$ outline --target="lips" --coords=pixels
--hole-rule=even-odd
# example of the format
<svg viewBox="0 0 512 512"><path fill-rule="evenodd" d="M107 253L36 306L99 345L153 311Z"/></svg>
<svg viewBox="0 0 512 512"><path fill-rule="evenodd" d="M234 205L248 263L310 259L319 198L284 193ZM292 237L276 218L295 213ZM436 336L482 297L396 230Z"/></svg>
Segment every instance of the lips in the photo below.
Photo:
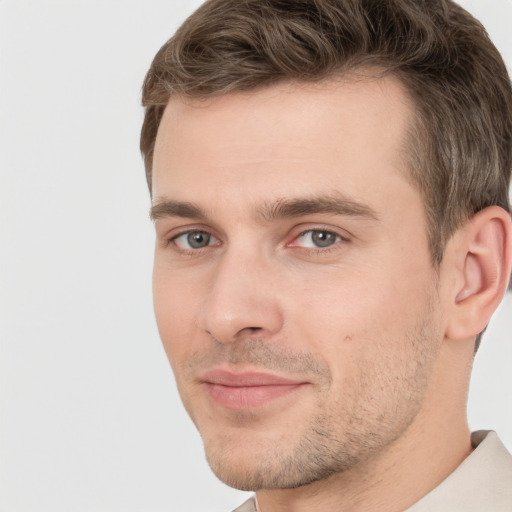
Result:
<svg viewBox="0 0 512 512"><path fill-rule="evenodd" d="M201 379L209 396L216 404L228 409L239 410L247 410L257 408L290 394L304 386L307 382L285 378L272 374L260 372L254 372L234 373L217 369L205 373Z"/></svg>

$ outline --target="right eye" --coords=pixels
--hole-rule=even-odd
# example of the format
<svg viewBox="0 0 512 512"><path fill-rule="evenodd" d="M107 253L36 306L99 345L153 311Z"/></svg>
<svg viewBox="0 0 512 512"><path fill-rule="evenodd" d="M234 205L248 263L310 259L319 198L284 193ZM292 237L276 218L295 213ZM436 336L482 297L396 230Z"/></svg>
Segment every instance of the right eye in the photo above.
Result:
<svg viewBox="0 0 512 512"><path fill-rule="evenodd" d="M204 248L210 246L218 245L219 241L209 233L204 231L192 230L178 235L170 240L174 243L180 248L184 250L196 250Z"/></svg>

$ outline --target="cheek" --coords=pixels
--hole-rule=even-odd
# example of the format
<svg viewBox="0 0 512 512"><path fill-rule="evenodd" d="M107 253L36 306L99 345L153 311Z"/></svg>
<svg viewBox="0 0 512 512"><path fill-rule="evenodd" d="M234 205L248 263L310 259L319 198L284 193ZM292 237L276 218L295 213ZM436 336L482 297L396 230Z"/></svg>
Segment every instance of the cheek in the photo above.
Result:
<svg viewBox="0 0 512 512"><path fill-rule="evenodd" d="M350 341L357 334L364 336L366 331L370 332L374 323L385 325L384 319L388 319L390 314L399 308L395 303L402 292L394 288L392 282L386 282L386 278L378 280L371 267L360 264L351 266L347 265L322 269L321 272L312 272L304 278L295 281L295 285L288 298L293 299L287 313L294 316L297 323L305 323L311 331L317 331L319 336L335 337L337 342Z"/></svg>
<svg viewBox="0 0 512 512"><path fill-rule="evenodd" d="M169 360L174 370L186 357L189 350L193 350L197 322L200 294L196 287L187 280L181 279L174 274L166 271L156 262L153 274L153 298L155 315L160 336Z"/></svg>
<svg viewBox="0 0 512 512"><path fill-rule="evenodd" d="M386 268L382 265L378 267L372 265L335 268L309 279L303 279L292 295L295 299L288 309L288 316L296 320L288 324L296 325L303 335L307 334L318 353L324 354L327 360L337 361L339 359L364 357L365 351L374 351L378 356L395 351L404 350L408 335L414 331L428 312L429 306L429 291L432 285L427 283L428 272L424 269L419 272L410 272L402 265L396 265ZM348 363L341 365L346 368Z"/></svg>

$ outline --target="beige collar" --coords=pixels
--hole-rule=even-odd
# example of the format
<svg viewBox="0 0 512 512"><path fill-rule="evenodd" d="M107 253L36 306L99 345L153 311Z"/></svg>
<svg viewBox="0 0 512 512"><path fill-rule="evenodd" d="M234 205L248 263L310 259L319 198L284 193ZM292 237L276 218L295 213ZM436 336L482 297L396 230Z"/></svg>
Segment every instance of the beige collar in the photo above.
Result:
<svg viewBox="0 0 512 512"><path fill-rule="evenodd" d="M405 512L456 512L460 511L469 512L481 512L485 511L500 512L512 512L512 458L494 431L479 431L472 434L472 444L475 449L462 463L459 467L438 486Z"/></svg>

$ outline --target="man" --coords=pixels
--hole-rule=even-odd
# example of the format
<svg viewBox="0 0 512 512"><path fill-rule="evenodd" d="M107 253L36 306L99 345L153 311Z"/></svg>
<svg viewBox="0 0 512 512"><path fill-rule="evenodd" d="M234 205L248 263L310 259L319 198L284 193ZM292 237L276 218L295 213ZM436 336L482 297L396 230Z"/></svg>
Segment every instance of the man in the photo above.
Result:
<svg viewBox="0 0 512 512"><path fill-rule="evenodd" d="M494 433L469 433L465 409L472 360L481 336L507 288L512 264L512 226L508 196L512 158L512 89L503 61L478 22L451 0L209 0L191 16L157 54L145 80L143 95L146 114L141 138L157 235L154 274L154 297L157 322L184 405L201 434L210 466L218 477L231 486L257 493L237 511L469 511L512 510L512 459Z"/></svg>

